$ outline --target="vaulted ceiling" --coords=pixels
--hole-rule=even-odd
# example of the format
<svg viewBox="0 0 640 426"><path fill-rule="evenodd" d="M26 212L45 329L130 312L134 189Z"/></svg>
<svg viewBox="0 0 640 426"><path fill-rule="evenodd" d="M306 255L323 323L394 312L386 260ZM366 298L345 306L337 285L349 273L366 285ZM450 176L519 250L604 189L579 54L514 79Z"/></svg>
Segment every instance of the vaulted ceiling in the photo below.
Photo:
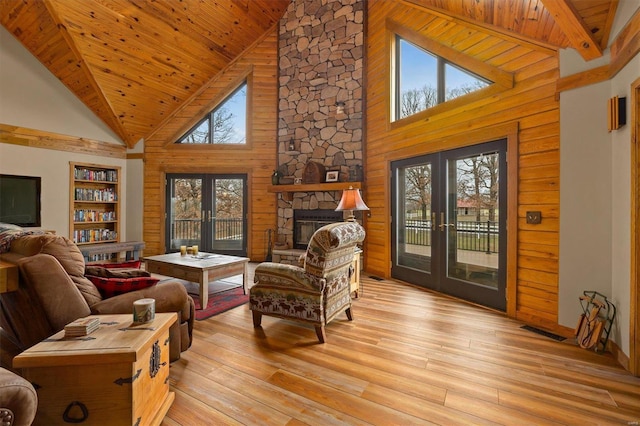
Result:
<svg viewBox="0 0 640 426"><path fill-rule="evenodd" d="M219 74L247 49L260 40L279 21L291 0L0 0L0 19L3 26L120 137L128 147L133 147L140 139L149 137L204 85ZM618 0L367 0L372 1L403 1L429 8L435 13L445 14L485 28L553 48L574 48L587 60L599 57L607 44Z"/></svg>

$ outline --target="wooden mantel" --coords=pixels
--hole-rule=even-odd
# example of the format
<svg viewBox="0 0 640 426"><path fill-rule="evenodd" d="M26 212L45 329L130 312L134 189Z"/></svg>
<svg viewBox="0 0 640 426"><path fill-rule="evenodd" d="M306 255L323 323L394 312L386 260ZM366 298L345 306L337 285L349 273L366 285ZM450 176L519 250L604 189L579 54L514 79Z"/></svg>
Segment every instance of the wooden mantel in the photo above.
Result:
<svg viewBox="0 0 640 426"><path fill-rule="evenodd" d="M327 183L301 184L275 185L269 185L267 189L268 192L281 193L284 200L291 201L295 192L306 192L329 191L338 191L346 189L350 187L357 188L361 188L363 182L331 182Z"/></svg>

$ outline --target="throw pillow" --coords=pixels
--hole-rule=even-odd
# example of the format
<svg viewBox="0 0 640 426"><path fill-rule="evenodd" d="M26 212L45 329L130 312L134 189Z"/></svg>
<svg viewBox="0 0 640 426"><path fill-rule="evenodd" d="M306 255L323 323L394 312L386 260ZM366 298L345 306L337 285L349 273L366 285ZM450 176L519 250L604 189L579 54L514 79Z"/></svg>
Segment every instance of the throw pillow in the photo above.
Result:
<svg viewBox="0 0 640 426"><path fill-rule="evenodd" d="M140 269L141 264L141 260L132 260L134 261L129 261L117 263L106 263L102 264L98 263L92 263L86 266L97 266L106 268L111 269L119 269L123 268L136 269Z"/></svg>
<svg viewBox="0 0 640 426"><path fill-rule="evenodd" d="M126 278L145 277L149 277L152 275L148 272L143 270L137 269L129 269L121 268L113 269L107 268L100 266L90 265L85 266L85 276L94 276L108 278Z"/></svg>
<svg viewBox="0 0 640 426"><path fill-rule="evenodd" d="M60 235L47 235L45 238L46 241L42 247L41 253L50 254L58 260L68 274L72 276L83 276L85 262L84 257L76 244L70 239Z"/></svg>
<svg viewBox="0 0 640 426"><path fill-rule="evenodd" d="M142 276L130 278L102 277L88 275L87 277L98 289L104 299L116 296L122 294L150 287L156 284L159 280L155 278Z"/></svg>

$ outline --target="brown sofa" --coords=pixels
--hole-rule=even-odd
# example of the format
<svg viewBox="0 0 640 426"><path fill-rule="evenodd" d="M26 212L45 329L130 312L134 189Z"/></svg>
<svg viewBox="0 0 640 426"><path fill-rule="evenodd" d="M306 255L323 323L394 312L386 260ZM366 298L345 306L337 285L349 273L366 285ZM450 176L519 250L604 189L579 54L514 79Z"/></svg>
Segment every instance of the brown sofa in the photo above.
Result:
<svg viewBox="0 0 640 426"><path fill-rule="evenodd" d="M25 379L6 369L0 368L0 425L25 426L31 425L36 415L38 398L36 391L32 384Z"/></svg>
<svg viewBox="0 0 640 426"><path fill-rule="evenodd" d="M104 299L91 281L84 276L85 270L84 258L78 247L68 238L54 234L23 235L12 241L9 251L0 255L0 259L17 264L19 268L19 290L0 295L0 346L2 367L11 369L10 361L17 354L62 329L71 321L92 314L132 314L133 301L143 298L153 298L156 302L156 312L178 312L178 321L170 328L170 360L174 361L180 358L180 353L190 347L195 313L194 303L182 284L174 281L161 282L150 287Z"/></svg>

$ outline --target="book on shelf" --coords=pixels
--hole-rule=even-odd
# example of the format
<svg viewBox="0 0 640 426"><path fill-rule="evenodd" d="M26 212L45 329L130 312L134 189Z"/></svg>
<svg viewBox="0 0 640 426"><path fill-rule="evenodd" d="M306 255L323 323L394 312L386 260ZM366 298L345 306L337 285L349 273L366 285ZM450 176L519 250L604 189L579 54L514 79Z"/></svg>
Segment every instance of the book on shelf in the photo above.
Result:
<svg viewBox="0 0 640 426"><path fill-rule="evenodd" d="M86 317L84 318L80 318L68 324L64 327L65 333L65 337L75 337L84 336L89 334L98 329L100 322L99 318L91 317Z"/></svg>

